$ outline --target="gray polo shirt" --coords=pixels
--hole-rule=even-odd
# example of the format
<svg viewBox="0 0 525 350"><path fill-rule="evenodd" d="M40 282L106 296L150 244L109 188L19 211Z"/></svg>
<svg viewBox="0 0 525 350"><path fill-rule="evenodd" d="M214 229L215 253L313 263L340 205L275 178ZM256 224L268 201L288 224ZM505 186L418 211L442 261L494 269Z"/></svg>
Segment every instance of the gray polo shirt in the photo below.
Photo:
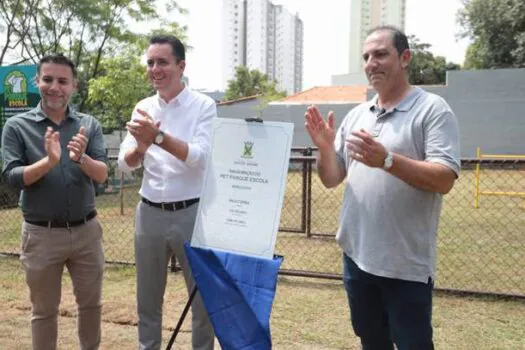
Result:
<svg viewBox="0 0 525 350"><path fill-rule="evenodd" d="M70 160L67 145L74 135L78 133L80 127L84 125L88 141L86 154L96 160L106 162L106 153L101 126L98 121L91 116L75 112L69 106L67 116L59 127L47 117L39 105L37 107L25 113L14 116L8 119L4 127L2 135L2 155L3 161L2 178L14 187L22 189L20 201L24 218L31 221L66 220L79 220L95 209L95 191L93 181L81 171L79 165ZM60 132L61 156L60 163L35 183L29 186L24 186L23 179L24 167L40 160L46 156L44 145L44 136L48 126Z"/></svg>
<svg viewBox="0 0 525 350"><path fill-rule="evenodd" d="M336 151L347 172L345 182L345 194L340 218L341 222L336 238L343 250L362 270L375 275L413 281L426 282L435 275L436 242L436 234L442 201L442 194L418 189L379 168L371 168L350 158L344 142L346 138L352 137L351 132L363 128L369 132L390 151L403 155L412 159L443 164L459 175L460 165L459 130L457 120L447 103L439 96L427 92L415 86L407 97L396 107L389 111L383 112L375 105L377 98L353 108L344 119L338 131L335 142Z"/></svg>

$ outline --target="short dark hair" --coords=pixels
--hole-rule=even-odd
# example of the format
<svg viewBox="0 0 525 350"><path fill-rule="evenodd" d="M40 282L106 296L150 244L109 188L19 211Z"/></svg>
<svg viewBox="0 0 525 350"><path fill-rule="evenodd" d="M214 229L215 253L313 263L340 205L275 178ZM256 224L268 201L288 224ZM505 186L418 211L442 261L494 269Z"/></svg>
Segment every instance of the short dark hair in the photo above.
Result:
<svg viewBox="0 0 525 350"><path fill-rule="evenodd" d="M382 25L373 28L367 32L367 36L368 36L376 32L383 31L388 31L392 34L392 38L393 44L397 51L400 56L405 50L410 49L407 36L403 31L396 27L391 25Z"/></svg>
<svg viewBox="0 0 525 350"><path fill-rule="evenodd" d="M149 43L150 45L157 44L168 44L172 47L172 51L173 55L176 59L177 64L182 60L185 60L185 48L182 42L176 37L172 35L156 35L151 37Z"/></svg>
<svg viewBox="0 0 525 350"><path fill-rule="evenodd" d="M61 53L57 53L59 54L53 54L47 55L42 57L39 62L37 67L37 71L38 75L40 75L41 67L43 64L48 63L52 63L67 66L71 68L73 75L74 78L78 77L77 76L77 71L75 65L72 60L71 60L65 56Z"/></svg>

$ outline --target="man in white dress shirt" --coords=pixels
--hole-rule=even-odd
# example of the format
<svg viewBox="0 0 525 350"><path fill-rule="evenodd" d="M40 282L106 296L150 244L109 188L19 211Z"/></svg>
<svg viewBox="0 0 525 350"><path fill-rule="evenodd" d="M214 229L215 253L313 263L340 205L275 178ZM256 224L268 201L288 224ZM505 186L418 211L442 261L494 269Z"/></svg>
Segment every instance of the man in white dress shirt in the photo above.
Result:
<svg viewBox="0 0 525 350"><path fill-rule="evenodd" d="M160 349L161 341L163 298L166 284L168 263L173 254L181 266L188 291L193 287L194 283L183 248L184 242L191 240L207 157L210 149L210 137L212 120L216 115L216 105L212 99L189 89L181 80L185 67L185 49L180 40L173 36L156 36L151 38L147 54L147 74L157 94L141 101L136 105L131 120L126 126L128 133L121 145L118 162L121 170L128 172L144 165L144 173L141 187L139 192L142 198L136 207L135 226L135 254L137 274L137 297L139 349ZM214 348L214 332L198 292L192 304L192 339L193 349L206 350Z"/></svg>

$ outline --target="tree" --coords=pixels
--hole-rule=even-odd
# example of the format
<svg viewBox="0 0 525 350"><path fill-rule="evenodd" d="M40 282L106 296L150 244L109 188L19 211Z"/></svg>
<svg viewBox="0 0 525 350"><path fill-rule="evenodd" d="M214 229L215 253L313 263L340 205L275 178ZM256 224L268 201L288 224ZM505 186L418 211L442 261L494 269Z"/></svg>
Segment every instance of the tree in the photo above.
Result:
<svg viewBox="0 0 525 350"><path fill-rule="evenodd" d="M27 32L28 24L31 19L31 14L36 10L35 7L39 0L4 0L0 2L0 31L5 33L5 39L0 52L0 66L3 64L8 54L12 51L22 47L22 42L27 36ZM26 59L20 59L22 60L12 63L15 64L26 62Z"/></svg>
<svg viewBox="0 0 525 350"><path fill-rule="evenodd" d="M52 1L36 0L1 0L0 5L0 26L5 28L7 34L3 48L0 52L0 65L7 56L16 57L16 63L35 63L45 54L61 52L73 59L79 70L79 93L74 101L79 110L84 110L88 97L88 82L101 75L101 63L105 57L115 55L131 45L144 46L144 35L129 29L132 22L138 24L157 21L159 28L166 28L171 32L183 33L185 28L180 27L173 21L166 19L173 16L173 12L186 13L177 4L175 0L167 0L166 9L158 8L154 2L147 0L56 0Z"/></svg>
<svg viewBox="0 0 525 350"><path fill-rule="evenodd" d="M102 75L89 81L89 94L88 101L90 112L94 114L100 122L105 132L108 132L115 129L122 130L125 124L130 118L134 105L140 100L152 94L153 90L146 76L146 68L140 61L140 56L136 50L131 49L121 56L106 58L101 63L101 67Z"/></svg>
<svg viewBox="0 0 525 350"><path fill-rule="evenodd" d="M472 44L468 47L464 67L472 69L516 68L525 67L525 2L521 0L463 0L463 8L458 11L458 21L463 29L461 36L472 39Z"/></svg>
<svg viewBox="0 0 525 350"><path fill-rule="evenodd" d="M250 70L244 66L237 66L234 79L228 81L228 86L225 95L225 100L229 100L258 95L262 95L267 100L275 100L286 96L286 92L277 90L276 86L278 82L270 80L268 76L257 70Z"/></svg>
<svg viewBox="0 0 525 350"><path fill-rule="evenodd" d="M466 69L483 69L491 66L491 63L488 62L488 56L486 53L487 48L480 40L476 40L468 46L465 56L464 67Z"/></svg>
<svg viewBox="0 0 525 350"><path fill-rule="evenodd" d="M460 65L450 62L447 63L445 58L441 56L434 56L429 50L432 45L425 43L421 43L417 37L411 35L409 38L410 46L412 54L412 59L409 66L409 80L411 84L420 85L427 85L446 84L446 71L460 69Z"/></svg>
<svg viewBox="0 0 525 350"><path fill-rule="evenodd" d="M186 37L184 28L174 23L162 29L157 29L148 34L138 37L137 42L124 50L120 55L106 57L101 61L99 76L88 80L88 97L86 101L86 108L99 119L105 132L110 132L116 129L122 131L126 121L130 118L134 105L140 100L154 93L146 74L146 66L141 63L141 59L149 43L148 39L151 35L172 34L185 41ZM191 49L186 43L184 47Z"/></svg>

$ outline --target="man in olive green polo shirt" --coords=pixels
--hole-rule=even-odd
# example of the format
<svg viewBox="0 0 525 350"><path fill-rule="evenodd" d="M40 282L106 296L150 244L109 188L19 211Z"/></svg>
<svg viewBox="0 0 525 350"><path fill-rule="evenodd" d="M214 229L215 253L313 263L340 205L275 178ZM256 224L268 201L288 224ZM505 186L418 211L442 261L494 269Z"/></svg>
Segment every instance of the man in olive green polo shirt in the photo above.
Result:
<svg viewBox="0 0 525 350"><path fill-rule="evenodd" d="M32 307L31 325L33 349L57 349L57 317L61 294L62 269L66 266L70 274L78 307L78 333L81 349L98 349L100 342L101 296L104 261L102 242L102 228L96 217L94 182L103 183L107 177L106 153L100 123L91 116L75 112L68 104L77 86L75 65L63 55L49 55L40 60L36 81L41 95L41 102L34 110L7 119L2 135L3 180L12 186L22 189L20 202L24 218L20 259L25 269Z"/></svg>

